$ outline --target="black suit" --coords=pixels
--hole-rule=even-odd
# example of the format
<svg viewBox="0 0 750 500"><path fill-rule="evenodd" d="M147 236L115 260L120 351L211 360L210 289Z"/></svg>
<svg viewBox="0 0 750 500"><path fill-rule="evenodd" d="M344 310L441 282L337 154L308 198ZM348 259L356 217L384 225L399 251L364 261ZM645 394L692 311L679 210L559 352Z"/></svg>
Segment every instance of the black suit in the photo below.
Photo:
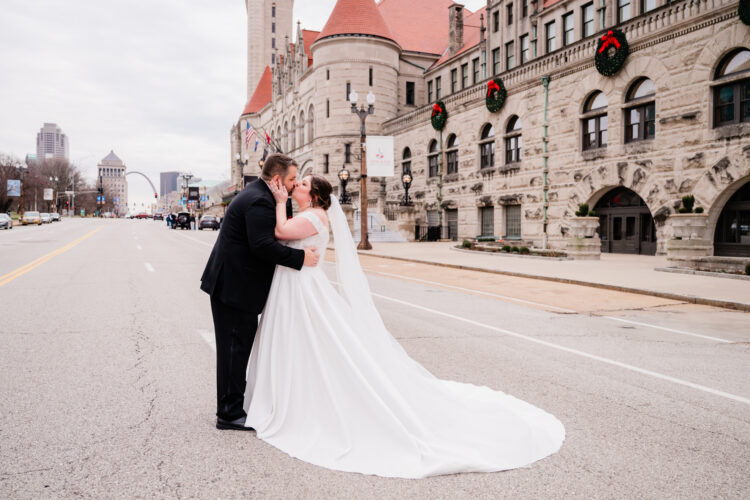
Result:
<svg viewBox="0 0 750 500"><path fill-rule="evenodd" d="M221 229L201 279L201 289L210 295L215 330L217 358L217 416L231 421L246 415L243 408L247 364L257 328L257 316L263 309L267 300L276 264L300 270L304 261L304 251L287 247L279 243L274 236L276 221L275 199L263 179L258 179L240 192L230 204L222 221Z"/></svg>

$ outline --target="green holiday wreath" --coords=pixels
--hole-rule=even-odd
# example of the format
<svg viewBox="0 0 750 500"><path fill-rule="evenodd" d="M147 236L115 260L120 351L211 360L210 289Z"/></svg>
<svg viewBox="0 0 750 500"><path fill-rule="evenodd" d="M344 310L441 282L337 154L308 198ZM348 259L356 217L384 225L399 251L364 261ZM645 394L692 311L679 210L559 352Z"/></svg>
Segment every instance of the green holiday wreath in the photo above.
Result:
<svg viewBox="0 0 750 500"><path fill-rule="evenodd" d="M739 0L738 15L743 24L750 25L750 0Z"/></svg>
<svg viewBox="0 0 750 500"><path fill-rule="evenodd" d="M447 119L447 110L443 101L438 101L433 105L433 109L431 117L431 124L435 130L442 130L445 126Z"/></svg>
<svg viewBox="0 0 750 500"><path fill-rule="evenodd" d="M498 112L502 107L505 101L507 94L507 92L502 80L498 78L488 81L488 89L486 97L486 106L489 111L493 113Z"/></svg>
<svg viewBox="0 0 750 500"><path fill-rule="evenodd" d="M595 65L598 72L603 75L608 77L613 76L622 68L629 53L629 48L627 40L623 32L617 29L612 29L602 36L597 45L597 50L595 56Z"/></svg>

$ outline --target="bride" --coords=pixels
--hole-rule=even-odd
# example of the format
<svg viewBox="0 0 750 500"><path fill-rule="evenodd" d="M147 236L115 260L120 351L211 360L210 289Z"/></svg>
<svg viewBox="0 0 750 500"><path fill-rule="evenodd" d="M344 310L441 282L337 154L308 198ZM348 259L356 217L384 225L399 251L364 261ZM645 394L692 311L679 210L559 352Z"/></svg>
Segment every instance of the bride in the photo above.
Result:
<svg viewBox="0 0 750 500"><path fill-rule="evenodd" d="M280 184L270 186L277 203L276 237L295 249L313 245L324 250L329 242L329 224L334 239L338 289L333 286L323 271L323 258L318 265L298 271L278 265L249 362L245 399L246 425L255 429L258 437L294 457L330 469L390 477L415 478L463 472L491 472L522 467L557 452L564 439L565 428L554 416L514 397L486 387L438 379L410 357L386 329L375 307L343 211L325 178L316 175L305 177L291 194L301 212L287 221L285 206L287 190Z"/></svg>

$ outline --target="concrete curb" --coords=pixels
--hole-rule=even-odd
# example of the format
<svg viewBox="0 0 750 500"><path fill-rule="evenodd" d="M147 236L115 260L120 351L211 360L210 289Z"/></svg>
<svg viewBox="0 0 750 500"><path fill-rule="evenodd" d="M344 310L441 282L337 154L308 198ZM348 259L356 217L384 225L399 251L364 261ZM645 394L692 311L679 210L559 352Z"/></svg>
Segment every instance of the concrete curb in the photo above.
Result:
<svg viewBox="0 0 750 500"><path fill-rule="evenodd" d="M364 255L400 261L418 263L443 267L517 277L584 286L650 296L696 304L750 312L750 304L694 296L614 285L572 279L538 275L517 272L489 269L472 266L442 263L410 258L398 257L374 253L370 251L358 251L359 255Z"/></svg>
<svg viewBox="0 0 750 500"><path fill-rule="evenodd" d="M683 268L663 267L661 268L655 268L654 271L682 274L688 274L704 276L727 279L741 280L750 281L750 276L726 273L703 271Z"/></svg>

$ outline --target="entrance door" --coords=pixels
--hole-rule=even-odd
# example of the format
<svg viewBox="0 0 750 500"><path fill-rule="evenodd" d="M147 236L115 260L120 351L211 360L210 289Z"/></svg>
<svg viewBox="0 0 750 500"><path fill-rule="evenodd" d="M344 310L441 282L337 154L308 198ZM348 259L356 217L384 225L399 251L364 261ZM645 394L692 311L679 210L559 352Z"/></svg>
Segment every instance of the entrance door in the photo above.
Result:
<svg viewBox="0 0 750 500"><path fill-rule="evenodd" d="M632 191L626 188L616 188L605 195L595 208L600 220L600 235L602 246L602 252L656 255L656 233L653 219L648 208L640 197Z"/></svg>
<svg viewBox="0 0 750 500"><path fill-rule="evenodd" d="M458 209L447 209L446 212L447 227L448 231L447 237L453 241L457 241L458 237Z"/></svg>

